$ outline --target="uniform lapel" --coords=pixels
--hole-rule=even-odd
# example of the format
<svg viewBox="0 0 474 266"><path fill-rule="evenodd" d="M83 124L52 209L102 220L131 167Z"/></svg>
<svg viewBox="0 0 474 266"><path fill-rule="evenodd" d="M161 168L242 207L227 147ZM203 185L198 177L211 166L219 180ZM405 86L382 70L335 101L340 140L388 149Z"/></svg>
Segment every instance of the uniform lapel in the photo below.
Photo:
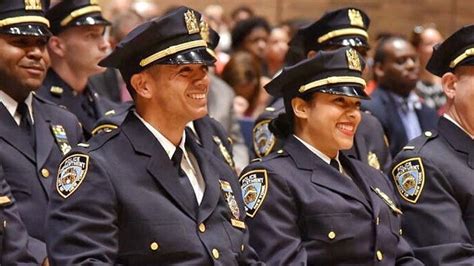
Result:
<svg viewBox="0 0 474 266"><path fill-rule="evenodd" d="M4 105L0 102L0 121L2 121L0 124L0 137L2 138L12 146L18 150L34 163L36 162L35 157L35 153L33 148L29 139L20 129L13 118L8 111Z"/></svg>
<svg viewBox="0 0 474 266"><path fill-rule="evenodd" d="M50 120L45 112L42 106L34 96L33 104L35 129L36 143L37 143L36 148L37 167L39 171L45 163L53 147L54 143L54 139L51 131L50 124Z"/></svg>
<svg viewBox="0 0 474 266"><path fill-rule="evenodd" d="M219 200L220 195L219 178L219 173L217 169L225 167L219 167L214 163L217 158L213 158L208 152L201 147L195 142L189 139L191 141L187 141L187 145L198 162L201 173L206 185L205 191L199 208L198 221L199 223L205 220L213 212L217 205Z"/></svg>
<svg viewBox="0 0 474 266"><path fill-rule="evenodd" d="M370 186L367 182L371 175L367 173L363 169L354 167L354 165L348 158L344 156L340 156L339 158L342 164L346 169L348 171L352 174L353 182L357 182L359 190L364 190L362 195L370 204L374 214L378 214L380 210L380 200L377 200L378 196L373 192ZM364 194L367 195L368 196L364 196ZM366 165L369 167L371 166Z"/></svg>
<svg viewBox="0 0 474 266"><path fill-rule="evenodd" d="M295 161L297 167L301 169L312 170L311 181L316 184L317 184L337 193L350 197L360 202L369 209L371 208L368 202L355 183L347 177L338 172L338 171L310 151L299 141L295 137L290 137L286 143L284 148Z"/></svg>
<svg viewBox="0 0 474 266"><path fill-rule="evenodd" d="M169 195L172 200L174 200L181 210L194 220L196 219L195 211L184 193L178 178L180 178L176 169L169 158L164 149L153 135L139 119L130 111L122 126L122 130L128 138L134 148L136 153L142 154L149 157L147 168L147 170L150 174L164 189Z"/></svg>
<svg viewBox="0 0 474 266"><path fill-rule="evenodd" d="M34 123L35 134L36 140L36 157L37 161L36 166L38 172L40 172L42 168L50 154L54 144L54 140L51 131L50 127L49 119L46 118L47 116L43 110L41 105L34 96L33 101ZM49 195L52 179L50 178L40 178L40 181L47 195Z"/></svg>

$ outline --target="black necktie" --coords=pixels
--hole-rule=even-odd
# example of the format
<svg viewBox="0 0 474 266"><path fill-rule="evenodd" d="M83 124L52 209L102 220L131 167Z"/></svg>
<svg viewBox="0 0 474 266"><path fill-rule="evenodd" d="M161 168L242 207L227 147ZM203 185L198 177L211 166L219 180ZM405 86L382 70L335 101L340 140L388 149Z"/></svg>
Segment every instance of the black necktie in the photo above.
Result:
<svg viewBox="0 0 474 266"><path fill-rule="evenodd" d="M29 137L30 141L33 146L35 145L35 139L32 120L30 114L29 109L26 103L22 102L18 104L17 111L18 113L21 117L19 126L25 134Z"/></svg>
<svg viewBox="0 0 474 266"><path fill-rule="evenodd" d="M179 177L179 182L183 188L184 192L185 192L186 196L192 205L192 209L195 211L197 208L197 200L192 186L188 177L181 167L181 163L183 155L183 151L180 147L176 147L176 150L171 159L175 168L177 168L178 173Z"/></svg>
<svg viewBox="0 0 474 266"><path fill-rule="evenodd" d="M331 159L330 161L330 165L335 168L338 172L342 172L340 170L340 166L339 162L335 159Z"/></svg>

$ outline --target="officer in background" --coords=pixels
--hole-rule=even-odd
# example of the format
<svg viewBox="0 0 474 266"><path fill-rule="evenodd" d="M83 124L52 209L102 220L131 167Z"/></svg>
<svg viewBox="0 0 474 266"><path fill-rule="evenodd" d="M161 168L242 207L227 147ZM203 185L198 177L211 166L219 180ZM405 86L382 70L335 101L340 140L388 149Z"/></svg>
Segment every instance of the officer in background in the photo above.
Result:
<svg viewBox="0 0 474 266"><path fill-rule="evenodd" d="M77 116L83 127L86 138L90 137L92 130L98 118L108 114L113 114L117 104L99 95L88 82L88 77L106 70L102 67L98 66L98 62L106 56L109 45L104 36L105 27L110 23L102 17L101 9L97 1L83 0L76 0L72 1L62 1L48 10L46 16L51 24L51 30L53 34L48 43L48 49L51 59L51 67L44 82L43 87L39 90L39 94L52 101L65 107Z"/></svg>
<svg viewBox="0 0 474 266"><path fill-rule="evenodd" d="M245 215L239 186L235 174L219 159L200 146L189 131L185 130L186 124L207 115L208 67L216 61L208 52L200 31L201 14L187 7L181 7L167 15L140 25L127 35L112 53L100 63L104 66L118 68L127 84L137 109L130 111L121 126L116 130L92 138L89 147L74 150L62 161L49 210L48 224L50 231L48 238L48 249L52 263L56 265L86 264L167 265L173 264L194 265L224 265L251 264L255 262L256 254L248 244L248 232L244 221Z"/></svg>
<svg viewBox="0 0 474 266"><path fill-rule="evenodd" d="M9 187L4 178L4 173L3 168L0 164L0 244L0 261L1 265L33 264L36 262L33 256L29 252L27 248L28 238L28 234L19 214Z"/></svg>
<svg viewBox="0 0 474 266"><path fill-rule="evenodd" d="M331 51L319 51L315 57L286 68L264 88L273 96L283 97L286 113L275 119L275 133L287 137L283 149L264 157L261 161L250 164L239 179L248 217L247 222L250 233L250 242L260 257L270 265L338 265L345 264L368 265L420 265L406 241L399 235L401 212L397 206L391 184L381 172L357 160L346 156L339 151L350 148L360 121L360 99L368 98L364 91L365 83L361 76L365 64L361 56L354 50L346 47Z"/></svg>
<svg viewBox="0 0 474 266"><path fill-rule="evenodd" d="M301 46L304 56L308 58L314 57L319 51L332 50L342 47L351 47L356 50L365 57L369 49L367 28L368 29L370 23L370 19L362 10L354 8L342 8L325 14L317 21L307 26L300 29L292 40L291 45ZM343 152L358 159L363 162L367 163L376 169L388 171L391 161L391 157L381 124L376 118L367 113L362 113L362 121L356 133L354 146L349 150ZM262 157L281 148L284 143L283 139L275 136L269 129L270 121L284 111L283 98L277 100L262 113L256 121L253 131L253 136L254 150L257 157ZM294 62L296 58L290 59ZM293 47L292 50L298 50Z"/></svg>
<svg viewBox="0 0 474 266"><path fill-rule="evenodd" d="M4 170L4 178L10 187L23 223L26 227L29 237L29 247L38 265L46 258L45 235L45 220L50 188L52 184L52 177L56 176L57 168L62 156L66 153L82 139L82 131L76 117L62 108L42 98L34 93L41 85L45 77L49 61L46 45L51 34L48 29L49 22L43 15L48 6L49 1L31 1L16 0L0 2L0 49L2 53L0 60L0 162Z"/></svg>
<svg viewBox="0 0 474 266"><path fill-rule="evenodd" d="M474 200L472 196L474 192L474 55L474 24L460 29L434 49L433 54L427 65L427 69L432 73L442 78L442 86L447 99L446 113L440 118L436 131L428 132L408 143L394 159L392 175L401 199L404 213L402 226L406 237L414 249L416 255L427 265L474 265Z"/></svg>

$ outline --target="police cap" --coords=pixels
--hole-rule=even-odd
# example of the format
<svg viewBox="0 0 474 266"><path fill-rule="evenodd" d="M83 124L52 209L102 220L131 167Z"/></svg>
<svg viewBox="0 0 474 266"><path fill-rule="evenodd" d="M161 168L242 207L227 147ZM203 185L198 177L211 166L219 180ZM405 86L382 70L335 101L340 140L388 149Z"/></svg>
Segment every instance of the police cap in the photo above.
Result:
<svg viewBox="0 0 474 266"><path fill-rule="evenodd" d="M139 73L150 66L157 64L171 64L175 65L184 64L198 64L211 65L215 62L215 58L207 51L207 44L201 34L201 30L202 22L200 13L190 8L184 7L180 7L166 15L156 19L143 23L130 32L117 46L114 51L98 64L104 67L113 67L119 69L126 82L128 82L133 74Z"/></svg>
<svg viewBox="0 0 474 266"><path fill-rule="evenodd" d="M292 66L284 68L281 73L265 86L268 93L275 97L283 96L285 99L289 99L307 94L316 92L333 94L368 99L368 95L364 92L365 82L361 75L365 65L365 61L358 52L351 48L344 47L331 51L321 51L313 58L304 60Z"/></svg>
<svg viewBox="0 0 474 266"><path fill-rule="evenodd" d="M218 59L216 54L214 50L217 46L219 42L220 38L219 34L213 29L210 27L206 21L201 21L200 26L201 36L206 43L207 45L207 50L216 60Z"/></svg>
<svg viewBox="0 0 474 266"><path fill-rule="evenodd" d="M474 25L469 25L461 28L440 44L436 45L433 49L433 53L426 67L428 71L440 77L447 72L453 72L457 66L474 65Z"/></svg>
<svg viewBox="0 0 474 266"><path fill-rule="evenodd" d="M49 0L9 0L7 1L0 1L0 33L5 34L18 35L41 36L49 37L51 33L49 30L49 22L44 15L49 6Z"/></svg>
<svg viewBox="0 0 474 266"><path fill-rule="evenodd" d="M370 23L370 20L366 13L359 9L350 7L348 7L325 13L320 19L313 23L300 29L297 34L303 36L305 49L306 53L311 50L323 50L333 46L349 46L354 48L359 47L369 50L368 35L367 31Z"/></svg>
<svg viewBox="0 0 474 266"><path fill-rule="evenodd" d="M103 18L100 7L97 0L64 0L53 6L47 13L46 16L49 20L51 24L51 31L56 35L67 28L77 26L100 25L110 25L110 22Z"/></svg>

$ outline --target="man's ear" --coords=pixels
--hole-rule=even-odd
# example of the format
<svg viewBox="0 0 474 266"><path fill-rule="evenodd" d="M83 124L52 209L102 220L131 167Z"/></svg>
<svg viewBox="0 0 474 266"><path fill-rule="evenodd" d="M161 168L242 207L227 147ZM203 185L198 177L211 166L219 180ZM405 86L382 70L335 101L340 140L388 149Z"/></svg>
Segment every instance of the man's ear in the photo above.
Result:
<svg viewBox="0 0 474 266"><path fill-rule="evenodd" d="M64 57L66 53L65 45L62 39L56 36L51 36L48 42L48 47L49 53L52 53L60 57Z"/></svg>
<svg viewBox="0 0 474 266"><path fill-rule="evenodd" d="M444 74L441 79L441 83L445 94L449 99L453 99L454 98L456 94L456 90L458 79L458 78L455 74L451 72L448 72Z"/></svg>
<svg viewBox="0 0 474 266"><path fill-rule="evenodd" d="M376 63L375 63L373 68L374 74L376 79L379 79L385 76L383 75L385 74L382 66L382 63L378 62Z"/></svg>
<svg viewBox="0 0 474 266"><path fill-rule="evenodd" d="M296 97L291 100L291 105L294 113L296 117L303 119L307 119L309 115L309 103L302 99L298 97Z"/></svg>
<svg viewBox="0 0 474 266"><path fill-rule="evenodd" d="M132 76L130 82L135 91L136 91L137 95L141 96L141 97L149 99L152 95L152 91L148 85L148 79L147 75L143 72L139 73Z"/></svg>

